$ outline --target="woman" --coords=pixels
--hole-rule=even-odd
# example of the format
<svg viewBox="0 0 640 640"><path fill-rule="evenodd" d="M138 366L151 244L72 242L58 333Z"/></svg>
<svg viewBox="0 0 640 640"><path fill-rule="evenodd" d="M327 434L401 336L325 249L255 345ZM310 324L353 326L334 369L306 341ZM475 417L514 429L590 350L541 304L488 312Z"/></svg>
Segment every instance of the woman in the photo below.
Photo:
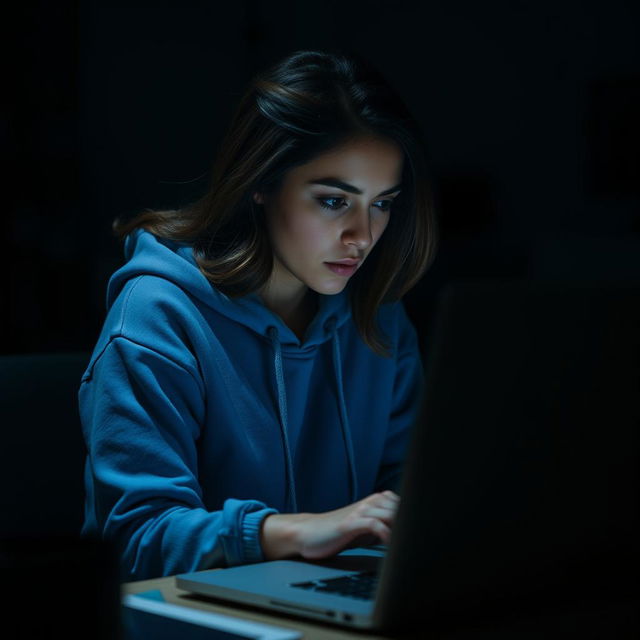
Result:
<svg viewBox="0 0 640 640"><path fill-rule="evenodd" d="M108 314L79 391L80 409L87 446L85 535L100 535L117 542L125 581L287 557L322 558L359 544L388 541L399 498L396 491L409 430L417 410L423 376L416 334L399 299L425 272L435 253L435 221L426 179L426 167L417 125L383 78L355 56L299 50L253 80L240 102L214 164L211 189L200 201L177 211L147 211L127 222L116 220L113 227L125 243L126 264L113 275L107 288Z"/></svg>

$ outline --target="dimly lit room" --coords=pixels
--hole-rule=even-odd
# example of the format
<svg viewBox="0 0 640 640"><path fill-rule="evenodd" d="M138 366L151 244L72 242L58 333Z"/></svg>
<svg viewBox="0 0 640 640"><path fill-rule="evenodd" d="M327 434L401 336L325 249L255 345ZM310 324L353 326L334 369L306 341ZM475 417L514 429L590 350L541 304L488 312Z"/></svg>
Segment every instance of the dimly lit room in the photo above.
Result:
<svg viewBox="0 0 640 640"><path fill-rule="evenodd" d="M5 638L85 637L114 640L146 638L373 639L636 638L638 633L640 341L640 4L627 0L434 0L262 1L36 0L15 5L5 21L5 86L0 128L5 182L0 349L1 474L0 567L6 586L0 631Z"/></svg>

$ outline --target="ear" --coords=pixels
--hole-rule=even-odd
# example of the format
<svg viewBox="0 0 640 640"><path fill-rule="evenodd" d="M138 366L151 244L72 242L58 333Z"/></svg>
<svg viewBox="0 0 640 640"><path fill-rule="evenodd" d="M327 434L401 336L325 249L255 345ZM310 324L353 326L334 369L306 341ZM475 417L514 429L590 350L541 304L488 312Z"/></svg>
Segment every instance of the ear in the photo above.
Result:
<svg viewBox="0 0 640 640"><path fill-rule="evenodd" d="M253 197L254 201L258 204L264 204L264 198L262 193L256 192L253 195Z"/></svg>

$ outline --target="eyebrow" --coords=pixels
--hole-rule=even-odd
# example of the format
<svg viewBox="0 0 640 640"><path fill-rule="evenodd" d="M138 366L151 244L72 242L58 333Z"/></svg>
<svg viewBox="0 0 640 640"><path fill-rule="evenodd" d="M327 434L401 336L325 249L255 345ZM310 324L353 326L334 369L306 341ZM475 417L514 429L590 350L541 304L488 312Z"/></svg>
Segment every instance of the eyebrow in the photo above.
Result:
<svg viewBox="0 0 640 640"><path fill-rule="evenodd" d="M348 192L361 195L363 192L359 189L334 177L328 177L309 181L306 184L316 184L339 188ZM387 195L401 189L402 184L399 184L381 192L376 197Z"/></svg>

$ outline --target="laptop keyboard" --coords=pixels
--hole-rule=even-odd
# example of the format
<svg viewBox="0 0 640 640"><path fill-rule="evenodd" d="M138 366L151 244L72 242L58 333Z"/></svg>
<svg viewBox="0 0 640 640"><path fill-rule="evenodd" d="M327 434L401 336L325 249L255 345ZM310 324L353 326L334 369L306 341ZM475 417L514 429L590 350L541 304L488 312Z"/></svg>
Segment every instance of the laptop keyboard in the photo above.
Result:
<svg viewBox="0 0 640 640"><path fill-rule="evenodd" d="M374 571L364 571L355 574L328 579L305 582L293 583L290 586L318 592L336 594L363 600L372 600L374 596L378 580L378 574Z"/></svg>

